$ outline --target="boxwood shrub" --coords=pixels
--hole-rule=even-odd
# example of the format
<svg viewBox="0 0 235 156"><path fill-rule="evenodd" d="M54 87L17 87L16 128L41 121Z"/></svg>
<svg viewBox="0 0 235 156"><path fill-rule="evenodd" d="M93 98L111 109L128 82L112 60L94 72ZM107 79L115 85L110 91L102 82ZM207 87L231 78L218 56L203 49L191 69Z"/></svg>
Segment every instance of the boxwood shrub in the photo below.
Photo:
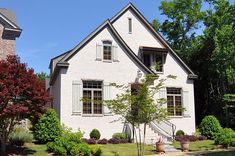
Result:
<svg viewBox="0 0 235 156"><path fill-rule="evenodd" d="M220 145L222 145L226 147L233 146L235 146L235 132L230 128L223 128L225 129L221 129L219 133L218 132L215 138L215 144Z"/></svg>
<svg viewBox="0 0 235 156"><path fill-rule="evenodd" d="M90 138L92 139L99 140L101 135L98 129L93 129L90 133Z"/></svg>

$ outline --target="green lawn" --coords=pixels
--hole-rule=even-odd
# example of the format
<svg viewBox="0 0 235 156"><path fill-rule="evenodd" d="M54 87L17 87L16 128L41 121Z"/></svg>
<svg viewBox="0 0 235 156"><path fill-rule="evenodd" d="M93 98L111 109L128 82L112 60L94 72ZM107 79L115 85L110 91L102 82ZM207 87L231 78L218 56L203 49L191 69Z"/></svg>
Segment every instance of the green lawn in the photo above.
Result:
<svg viewBox="0 0 235 156"><path fill-rule="evenodd" d="M135 156L137 155L136 144L110 144L106 145L97 145L100 146L103 152L102 156ZM147 155L156 154L156 152L153 146L145 146L145 154Z"/></svg>
<svg viewBox="0 0 235 156"><path fill-rule="evenodd" d="M218 146L216 145L214 145L214 141L212 140L206 140L202 141L190 142L189 146L189 150L192 151L197 151L212 150L218 148ZM180 143L176 141L176 142L173 143L173 146L178 149L182 148L181 147Z"/></svg>

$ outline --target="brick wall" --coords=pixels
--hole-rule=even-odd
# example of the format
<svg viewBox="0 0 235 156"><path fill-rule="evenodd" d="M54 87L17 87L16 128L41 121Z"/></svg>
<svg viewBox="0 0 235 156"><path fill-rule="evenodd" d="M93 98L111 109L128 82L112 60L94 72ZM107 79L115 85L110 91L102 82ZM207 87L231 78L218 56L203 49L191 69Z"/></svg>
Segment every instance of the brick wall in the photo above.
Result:
<svg viewBox="0 0 235 156"><path fill-rule="evenodd" d="M0 59L5 59L7 55L14 55L15 53L15 40L13 39L6 38L2 38L3 29L4 29L3 25L1 23L0 25Z"/></svg>

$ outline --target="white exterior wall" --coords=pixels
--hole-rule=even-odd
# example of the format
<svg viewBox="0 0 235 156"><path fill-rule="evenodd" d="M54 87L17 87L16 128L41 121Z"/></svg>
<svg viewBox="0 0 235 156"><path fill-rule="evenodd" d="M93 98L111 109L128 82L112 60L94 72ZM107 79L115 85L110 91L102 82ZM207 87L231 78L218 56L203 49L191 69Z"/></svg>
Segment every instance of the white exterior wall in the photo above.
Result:
<svg viewBox="0 0 235 156"><path fill-rule="evenodd" d="M69 65L68 69L62 69L53 86L53 95L60 107L56 107L60 114L60 121L75 131L79 128L86 133L84 137L89 137L90 131L94 128L100 129L101 134L101 138L110 138L113 133L122 131L123 127L123 123L119 122L111 122L119 118L118 115L97 117L91 116L89 117L81 115L72 115L72 83L75 79L79 81L88 79L91 80L102 80L103 82L110 83L124 84L133 83L137 75L137 71L139 70L138 65L134 63L128 55L122 49L119 44L115 41L107 28L103 30L88 43L76 54L68 61ZM169 121L176 125L177 129L181 129L189 134L195 132L195 120L194 97L193 80L187 80L188 74L177 60L173 58L170 53L166 56L166 61L164 67L164 72L159 75L163 78L170 74L178 77L173 80L168 80L164 83L166 87L180 87L184 91L188 92L188 97L189 101L187 106L185 106L188 112L189 116L177 117L171 117ZM164 48L162 44L150 33L130 11L126 11L118 20L113 23L113 25L124 40L137 56L139 51L139 46L144 46ZM118 47L118 58L119 62L105 62L96 60L96 43L102 43L102 40L111 40L113 44ZM128 34L128 18L132 18L132 33ZM111 93L111 97L114 98L118 91L112 88ZM160 97L156 94L156 98ZM61 82L58 78L60 76Z"/></svg>
<svg viewBox="0 0 235 156"><path fill-rule="evenodd" d="M176 125L177 129L179 130L179 129L183 130L187 133L190 134L194 132L195 132L195 117L194 98L194 94L193 81L187 79L188 75L188 74L177 60L173 58L172 54L168 54L166 58L166 61L163 68L164 72L159 74L162 78L166 78L167 75L174 75L178 77L174 80L170 79L165 82L165 86L168 87L177 87L182 88L183 91L187 91L188 93L189 104L186 108L190 115L190 117L174 117L170 118L170 122L171 122ZM113 25L118 32L131 49L137 54L135 55L139 55L139 50L140 46L142 46L164 48L164 46L160 43L158 39L154 37L135 15L132 13L133 12L129 10L123 14L120 18L113 23ZM128 18L132 18L132 34L128 33Z"/></svg>
<svg viewBox="0 0 235 156"><path fill-rule="evenodd" d="M85 132L85 137L89 137L89 134L92 129L95 128L99 129L101 133L101 138L111 138L113 133L118 132L122 132L123 127L123 123L117 122L109 123L120 118L116 115L112 116L92 117L86 117L82 115L72 115L72 81L77 80L85 79L94 80L102 80L105 82L111 83L124 84L133 83L136 77L138 68L120 47L109 33L108 29L105 29L95 37L84 47L75 55L69 61L69 67L67 71L63 72L67 74L61 74L61 92L62 90L61 99L61 122L68 126L73 128L73 130L77 130L79 128ZM96 60L96 44L101 42L105 39L111 40L113 44L118 46L118 58L119 62L114 62L110 63ZM112 89L111 96L113 98L116 96L117 90Z"/></svg>

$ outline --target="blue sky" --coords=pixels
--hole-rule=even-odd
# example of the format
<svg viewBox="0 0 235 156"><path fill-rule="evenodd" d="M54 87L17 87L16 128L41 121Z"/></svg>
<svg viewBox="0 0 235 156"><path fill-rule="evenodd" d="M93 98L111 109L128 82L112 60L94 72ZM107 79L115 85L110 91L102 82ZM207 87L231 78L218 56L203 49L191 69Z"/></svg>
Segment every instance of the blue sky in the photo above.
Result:
<svg viewBox="0 0 235 156"><path fill-rule="evenodd" d="M133 1L125 0L86 0L82 1L78 0L22 0L0 0L0 8L8 8L15 12L17 17L17 23L23 30L21 36L17 39L16 48L16 53L20 56L22 61L28 64L28 66L34 68L35 72L41 72L41 71L49 73L48 67L50 59L66 51L71 49L79 43L84 38L105 20L112 17L114 15L131 1L143 15L150 21L157 17L161 21L163 19L158 8L160 1L154 0L131 0Z"/></svg>

